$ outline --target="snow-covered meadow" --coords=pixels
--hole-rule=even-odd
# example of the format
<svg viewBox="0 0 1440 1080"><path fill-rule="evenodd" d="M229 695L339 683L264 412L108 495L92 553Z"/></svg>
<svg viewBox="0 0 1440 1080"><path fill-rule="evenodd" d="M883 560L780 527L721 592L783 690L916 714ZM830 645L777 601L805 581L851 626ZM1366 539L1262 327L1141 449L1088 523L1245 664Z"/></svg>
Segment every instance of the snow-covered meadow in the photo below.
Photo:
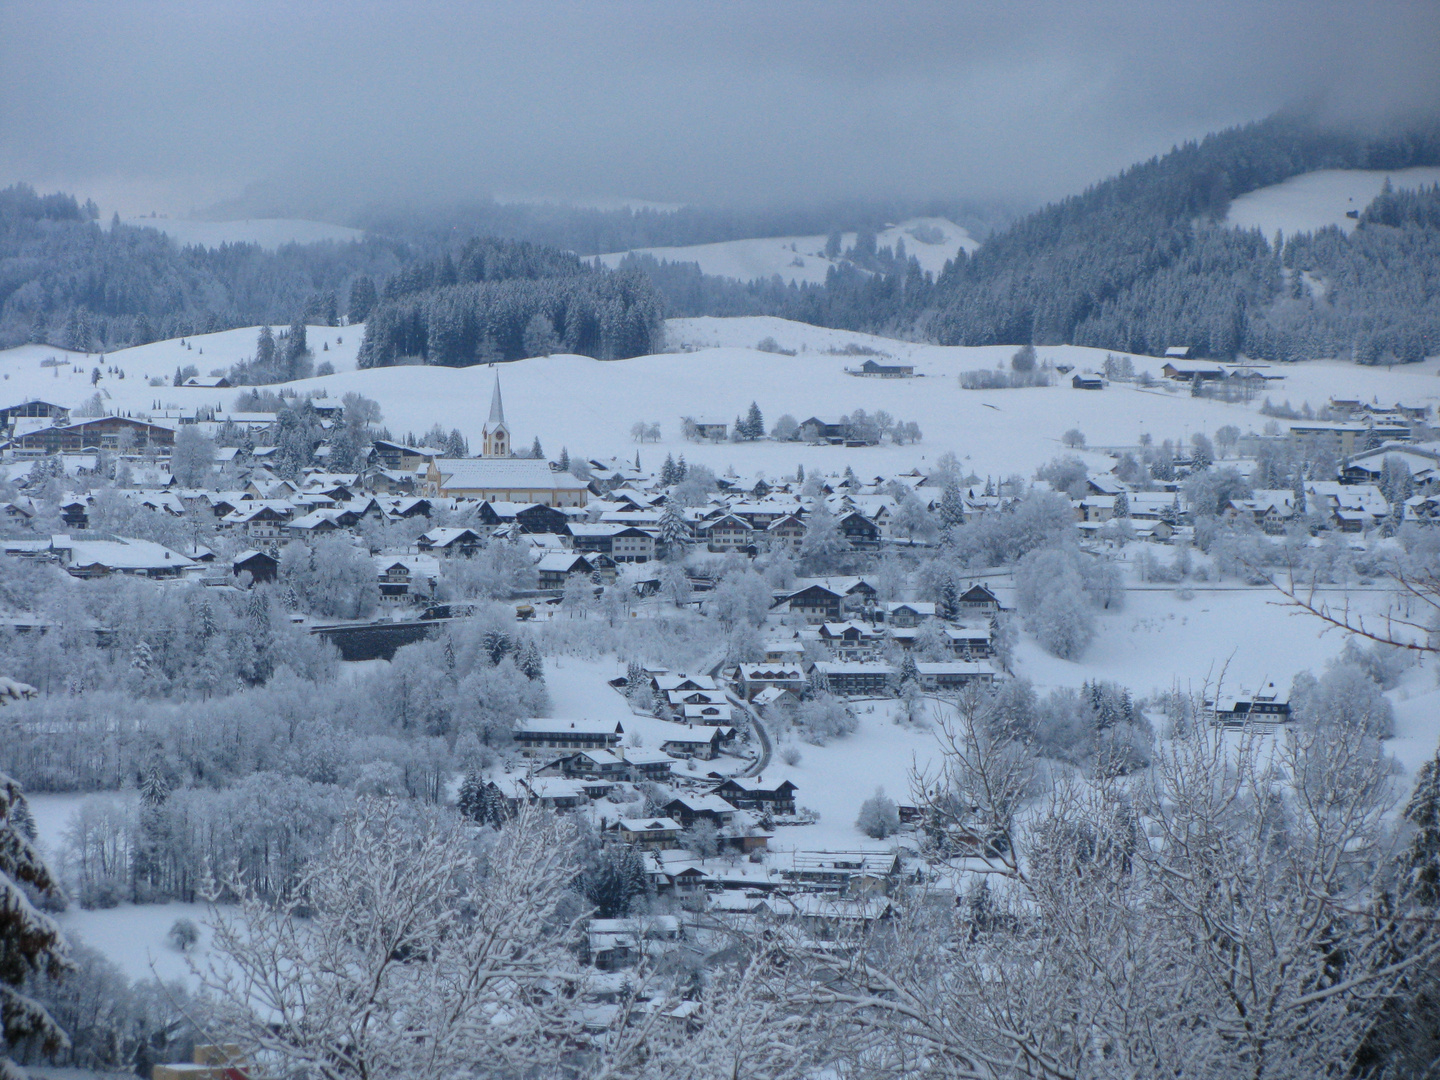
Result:
<svg viewBox="0 0 1440 1080"><path fill-rule="evenodd" d="M380 402L385 424L394 434L456 428L478 446L495 378L500 378L516 447L527 447L536 436L552 458L561 448L601 459L615 456L655 463L668 452L722 472L792 474L796 467L840 472L849 464L860 475L896 475L953 451L979 477L1027 474L1062 451L1061 434L1076 427L1092 447L1134 446L1142 435L1179 440L1232 423L1243 432L1264 429L1258 407L1191 398L1183 389L1114 384L1100 393L1072 390L1067 375L1051 388L963 392L956 377L963 371L1005 364L1013 347L941 347L821 328L769 317L671 319L667 353L611 362L561 355L469 368L408 366L355 371L361 326L307 328L317 363L330 361L337 373L293 384L300 392L323 392L333 399L353 390ZM108 409L140 413L156 407L230 406L242 391L169 386L176 367L193 364L205 375L254 354L255 329L239 329L96 355L72 354L52 347L28 345L0 352L0 395L17 401L38 397L76 408L99 390ZM755 401L770 423L786 412L799 420L881 409L920 426L925 440L917 445L851 449L790 443L694 443L682 438L681 417L708 417L731 422ZM1436 360L1387 370L1331 361L1276 367L1266 395L1318 407L1333 395L1435 403L1440 397ZM843 353L851 344L915 366L916 379L861 379L845 373L866 358ZM1057 345L1038 349L1041 359L1087 371L1103 368L1106 350ZM636 445L628 433L637 420L660 423L661 440ZM91 372L96 367L123 367L125 380L104 376L92 387ZM1135 367L1159 375L1163 360L1135 356ZM754 345L768 337L795 356L758 351ZM71 366L41 367L48 356L71 361Z"/></svg>
<svg viewBox="0 0 1440 1080"><path fill-rule="evenodd" d="M824 255L827 239L824 235L755 238L685 246L636 248L634 254L648 254L662 261L698 264L703 274L743 281L779 277L788 284L822 284L828 271L840 263ZM893 247L903 241L907 256L915 256L923 270L937 275L959 250L971 252L980 245L964 228L942 217L912 218L877 232L877 247ZM604 266L615 267L629 252L612 252L598 257ZM842 250L855 244L857 233L842 233Z"/></svg>
<svg viewBox="0 0 1440 1080"><path fill-rule="evenodd" d="M1416 167L1396 170L1322 170L1298 175L1281 183L1243 194L1232 201L1226 220L1228 224L1245 228L1259 228L1268 240L1279 230L1288 236L1301 232L1313 232L1328 226L1336 226L1347 232L1354 229L1358 219L1347 216L1351 212L1360 213L1375 199L1388 179L1395 189L1413 189L1440 183L1440 167Z"/></svg>

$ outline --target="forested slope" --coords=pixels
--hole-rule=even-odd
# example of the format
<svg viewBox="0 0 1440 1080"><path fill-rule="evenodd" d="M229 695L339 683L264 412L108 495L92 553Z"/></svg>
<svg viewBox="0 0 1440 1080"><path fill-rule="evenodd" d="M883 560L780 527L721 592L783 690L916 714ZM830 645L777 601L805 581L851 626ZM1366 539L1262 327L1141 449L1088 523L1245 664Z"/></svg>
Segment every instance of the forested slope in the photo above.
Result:
<svg viewBox="0 0 1440 1080"><path fill-rule="evenodd" d="M642 355L661 348L663 302L645 275L630 271L613 272L593 267L569 253L521 242L476 239L466 243L456 255L414 264L387 281L380 303L371 311L358 359L360 367L384 367L406 358L421 357L426 363L456 366L564 352L610 359Z"/></svg>
<svg viewBox="0 0 1440 1080"><path fill-rule="evenodd" d="M968 257L957 258L936 283L927 327L941 343L1071 342L1147 353L1181 342L1214 357L1240 352L1285 359L1314 355L1347 355L1359 360L1412 359L1440 349L1434 278L1440 247L1434 216L1435 193L1389 197L1348 238L1338 230L1288 239L1277 251L1274 239L1223 224L1231 198L1304 172L1333 168L1397 169L1440 162L1440 127L1375 139L1322 131L1294 118L1276 117L1187 144L1021 220ZM1324 280L1328 287L1310 291L1299 270Z"/></svg>
<svg viewBox="0 0 1440 1080"><path fill-rule="evenodd" d="M349 283L357 277L385 278L413 257L408 245L372 239L351 243L285 245L273 253L251 244L223 245L219 248L181 247L155 229L126 226L116 221L108 229L98 224L93 204L80 205L72 195L38 195L24 184L0 190L0 347L39 340L79 350L109 349L191 334L261 323L287 324L302 314L311 322L333 324Z"/></svg>

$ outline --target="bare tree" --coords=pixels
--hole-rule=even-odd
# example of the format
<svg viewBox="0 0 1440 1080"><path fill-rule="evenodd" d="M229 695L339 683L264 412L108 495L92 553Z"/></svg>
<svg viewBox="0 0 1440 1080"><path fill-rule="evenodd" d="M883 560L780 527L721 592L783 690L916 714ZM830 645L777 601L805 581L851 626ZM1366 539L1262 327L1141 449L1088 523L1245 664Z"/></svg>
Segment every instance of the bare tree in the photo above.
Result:
<svg viewBox="0 0 1440 1080"><path fill-rule="evenodd" d="M833 1024L826 1036L836 1062L870 1077L1121 1077L1175 1075L1286 1078L1348 1076L1375 1017L1408 975L1433 962L1435 942L1405 939L1376 904L1392 857L1384 818L1391 805L1390 770L1375 741L1355 726L1297 727L1274 742L1199 726L1164 746L1153 769L1133 776L1070 774L1016 806L1032 774L1010 755L1024 744L993 727L994 712L962 705L939 775L921 779L933 814L954 819L1011 818L1010 850L999 842L946 868L946 876L982 871L968 890L918 890L899 898L894 919L822 941L795 927L772 938L789 958L783 989L796 1012L825 1011Z"/></svg>
<svg viewBox="0 0 1440 1080"><path fill-rule="evenodd" d="M266 905L241 880L229 883L240 902L235 912L211 904L215 961L198 975L217 1004L217 1041L237 1043L248 1058L274 1075L307 1074L326 1078L447 1077L472 1072L478 1061L498 1073L551 1073L580 1028L570 997L583 978L569 949L574 927L556 916L556 904L576 873L573 829L551 813L525 808L497 834L439 820L417 821L395 800L371 800L338 831L328 851L283 904Z"/></svg>

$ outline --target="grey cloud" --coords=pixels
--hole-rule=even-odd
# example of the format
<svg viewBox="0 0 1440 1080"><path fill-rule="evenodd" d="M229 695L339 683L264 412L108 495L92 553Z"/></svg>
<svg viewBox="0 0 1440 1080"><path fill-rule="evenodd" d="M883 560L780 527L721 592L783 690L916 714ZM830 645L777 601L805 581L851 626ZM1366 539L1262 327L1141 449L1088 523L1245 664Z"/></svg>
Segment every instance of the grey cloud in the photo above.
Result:
<svg viewBox="0 0 1440 1080"><path fill-rule="evenodd" d="M729 202L791 203L866 194L1040 199L1062 195L1184 138L1300 103L1318 106L1340 121L1367 123L1440 103L1440 6L1432 3L892 3L275 3L28 3L0 7L0 183L18 179L110 194L123 210L185 209L260 181L312 196L333 193L336 202L386 195L460 196L498 192Z"/></svg>

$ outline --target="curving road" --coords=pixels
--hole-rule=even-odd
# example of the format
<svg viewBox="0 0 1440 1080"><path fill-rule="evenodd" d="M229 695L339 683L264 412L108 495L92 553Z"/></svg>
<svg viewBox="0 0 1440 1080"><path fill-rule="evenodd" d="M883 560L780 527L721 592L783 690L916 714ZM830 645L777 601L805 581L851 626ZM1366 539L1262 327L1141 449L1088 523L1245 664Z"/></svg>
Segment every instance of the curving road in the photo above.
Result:
<svg viewBox="0 0 1440 1080"><path fill-rule="evenodd" d="M760 752L750 766L737 775L742 776L755 776L761 774L768 765L771 759L773 748L768 732L758 715L750 705L726 687L725 692L733 707L738 708L744 712L748 719L760 745ZM724 685L719 676L723 660L709 668L709 673L720 685Z"/></svg>

